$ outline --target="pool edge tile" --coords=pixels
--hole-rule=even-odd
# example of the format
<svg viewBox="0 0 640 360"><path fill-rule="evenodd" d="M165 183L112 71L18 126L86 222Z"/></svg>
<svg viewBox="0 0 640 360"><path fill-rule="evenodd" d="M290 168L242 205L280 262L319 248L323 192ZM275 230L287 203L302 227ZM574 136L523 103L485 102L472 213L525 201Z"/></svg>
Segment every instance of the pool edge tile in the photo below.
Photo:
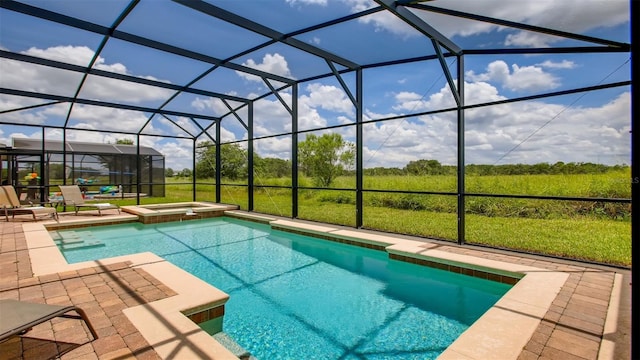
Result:
<svg viewBox="0 0 640 360"><path fill-rule="evenodd" d="M615 349L617 345L615 341L609 338L606 334L615 334L617 331L618 322L616 320L620 315L620 299L622 295L622 290L624 275L617 273L614 278L614 282L610 297L609 306L606 317L604 327L604 335L600 347L597 358L603 360L615 360Z"/></svg>
<svg viewBox="0 0 640 360"><path fill-rule="evenodd" d="M512 359L516 360L534 333L568 278L569 274L541 269L540 273L531 270L503 296L444 351L438 359L456 359L458 354L463 354L467 359L480 360L492 358L504 360Z"/></svg>
<svg viewBox="0 0 640 360"><path fill-rule="evenodd" d="M295 230L299 231L303 231L314 234L324 234L338 230L338 229L333 227L310 224L292 221L286 220L277 220L269 222L273 228L282 228Z"/></svg>
<svg viewBox="0 0 640 360"><path fill-rule="evenodd" d="M239 359L186 316L183 312L195 309L214 308L224 305L229 298L227 294L168 262L164 261L138 266L179 294L164 299L126 309L122 311L147 341L162 358L205 358L215 360Z"/></svg>

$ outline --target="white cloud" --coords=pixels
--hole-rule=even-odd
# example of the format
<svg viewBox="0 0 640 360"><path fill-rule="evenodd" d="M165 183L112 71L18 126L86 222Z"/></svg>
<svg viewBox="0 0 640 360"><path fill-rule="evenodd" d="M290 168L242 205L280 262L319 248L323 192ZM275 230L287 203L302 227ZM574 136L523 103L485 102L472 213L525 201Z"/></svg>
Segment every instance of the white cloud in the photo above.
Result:
<svg viewBox="0 0 640 360"><path fill-rule="evenodd" d="M597 28L611 27L629 22L629 13L628 0L613 0L607 1L597 0L529 1L497 0L467 1L451 0L438 0L432 6L479 14L490 17L570 32L579 33L584 33ZM503 41L505 45L520 46L546 47L562 38L547 35L517 30L506 31L506 27L475 21L463 20L453 17L408 8L415 14L444 35L448 37L461 36L465 37L495 31L504 32L505 36ZM417 35L417 32L389 13L378 13L360 20L362 22L375 24L377 30L384 30L403 36ZM362 0L342 0L350 6L352 12L362 11L375 5L372 1Z"/></svg>
<svg viewBox="0 0 640 360"><path fill-rule="evenodd" d="M83 74L76 72L62 70L50 67L37 65L5 59L0 59L0 68L3 73L0 83L4 87L37 92L73 96L79 85ZM119 80L96 76L89 76L83 86L80 97L99 100L132 103L165 99L172 95L173 91ZM83 66L88 66L95 52L86 46L56 46L45 49L31 48L21 53L28 55ZM99 69L122 74L132 75L124 65L120 63L108 64L104 58L99 56L94 66ZM144 79L156 79L145 74Z"/></svg>
<svg viewBox="0 0 640 360"><path fill-rule="evenodd" d="M320 108L326 110L342 113L349 115L354 115L355 111L354 105L348 97L344 90L335 86L328 85L324 85L320 83L312 83L307 86L306 89L308 91L309 95L300 96L299 102L304 103L310 108Z"/></svg>
<svg viewBox="0 0 640 360"><path fill-rule="evenodd" d="M390 12L379 12L357 19L360 23L373 25L376 31L386 31L404 38L404 37L415 36L419 34L419 32L399 18Z"/></svg>
<svg viewBox="0 0 640 360"><path fill-rule="evenodd" d="M504 87L513 91L532 91L547 90L557 88L560 80L556 77L546 72L539 66L520 66L514 63L510 69L506 62L497 59L488 65L485 73L476 74L472 71L466 72L466 77L474 81L483 81L500 83Z"/></svg>
<svg viewBox="0 0 640 360"><path fill-rule="evenodd" d="M585 162L622 163L629 162L630 141L628 132L630 121L630 93L624 93L601 107L576 107L568 108L562 105L545 103L537 101L500 105L502 115L484 115L492 120L477 124L470 120L467 125L467 134L471 133L474 140L485 139L468 145L473 145L468 150L467 161L478 163L494 163L504 156L500 163L511 163L522 162L527 163L564 161ZM473 148L474 145L492 145L486 148ZM470 113L467 118L474 118Z"/></svg>
<svg viewBox="0 0 640 360"><path fill-rule="evenodd" d="M259 140L254 143L254 148L257 153L262 157L271 157L290 160L291 158L291 136L280 138L268 138Z"/></svg>
<svg viewBox="0 0 640 360"><path fill-rule="evenodd" d="M73 96L78 87L82 77L81 73L72 72L39 65L32 64L6 59L0 59L0 70L3 74L0 78L0 83L2 87L32 92L38 92L57 95L69 96Z"/></svg>
<svg viewBox="0 0 640 360"><path fill-rule="evenodd" d="M567 60L563 60L560 62L555 62L548 60L538 64L537 65L545 68L556 69L572 69L576 67L577 65L572 61Z"/></svg>
<svg viewBox="0 0 640 360"><path fill-rule="evenodd" d="M334 118L340 123L352 123L355 112L355 108L343 90L339 87L317 83L312 83L305 87L306 94L299 96L298 103L298 126L300 130L318 128L327 126L328 120L321 114L328 111L339 114ZM291 115L274 96L254 102L254 136L263 136L291 131ZM281 91L280 96L291 107L291 93Z"/></svg>
<svg viewBox="0 0 640 360"><path fill-rule="evenodd" d="M455 147L456 141L456 129L451 118L444 116L434 115L436 116L421 117L418 122L414 119L410 120L399 120L375 124L366 124L363 131L365 140L364 161L365 167L403 167L410 161L422 159L437 159L441 162L449 164L455 163L456 153Z"/></svg>
<svg viewBox="0 0 640 360"><path fill-rule="evenodd" d="M400 111L405 110L409 112L417 112L422 111L428 109L428 102L420 95L416 93L403 91L395 94L395 99L397 104L392 109ZM431 95L434 96L439 96L437 95Z"/></svg>
<svg viewBox="0 0 640 360"><path fill-rule="evenodd" d="M576 104L569 108L565 105L534 101L511 103L495 106L471 109L465 112L465 138L467 163L487 164L500 163L574 162L629 163L630 141L630 93L623 93L602 106L587 107ZM365 167L404 167L409 161L423 159L436 159L445 164L456 164L456 112L364 125ZM418 94L406 92L397 94L395 110L407 110L413 108L427 109L446 108L454 104L448 93L448 86L443 86L439 92L421 101ZM485 82L465 83L467 103L481 103L505 99L496 88ZM399 114L376 114L366 110L367 118L378 118L391 117Z"/></svg>
<svg viewBox="0 0 640 360"><path fill-rule="evenodd" d="M153 129L155 134L161 133L162 134L169 134L174 135L179 134L183 136L189 135L179 128L181 128L193 135L199 133L201 130L195 125L191 119L184 117L171 117L172 122L162 116L156 115L155 119L163 125L163 129L169 129L172 131L168 132L164 131L158 127ZM145 133L150 133L149 131L145 131Z"/></svg>
<svg viewBox="0 0 640 360"><path fill-rule="evenodd" d="M82 74L63 70L5 59L0 59L0 68L3 74L0 80L1 87L37 92L73 96L80 82ZM79 96L85 98L119 102L136 103L164 99L171 95L171 91L101 77L89 76L86 81ZM77 128L128 131L136 131L147 121L147 115L138 112L85 105L74 105L70 120ZM45 49L31 48L22 53L30 55L78 65L87 66L94 54L93 50L83 46L57 46ZM27 124L61 123L66 118L69 108L69 104L60 104L35 109L31 111L23 111L5 114L1 119L9 121L17 121ZM14 109L44 102L28 98L4 96L0 97L0 109ZM130 74L125 66L119 63L109 64L99 56L95 67L124 74Z"/></svg>
<svg viewBox="0 0 640 360"><path fill-rule="evenodd" d="M611 27L629 22L629 8L628 1L616 0L607 1L593 0L588 1L576 0L565 0L563 1L537 1L517 2L509 1L501 2L499 15L513 21L575 33L584 33L592 29ZM563 38L534 33L528 33L523 31L506 37L505 43L509 45L543 47L555 42Z"/></svg>
<svg viewBox="0 0 640 360"><path fill-rule="evenodd" d="M218 115L224 114L229 111L228 107L223 103L221 99L209 97L205 98L196 97L191 103L191 106L200 111L211 110L213 114Z"/></svg>
<svg viewBox="0 0 640 360"><path fill-rule="evenodd" d="M628 152L629 111L630 99L622 95L603 106L590 108L571 108L512 153L506 160L519 162L557 158L570 159L587 159L597 151L603 155ZM436 158L443 162L455 161L455 114L451 113L368 125L365 137L365 156L375 154L366 166L377 163L403 166L406 162L423 158ZM562 106L537 101L470 110L466 112L468 160L484 163L492 162L563 110ZM463 2L466 11L476 8L484 15L539 25L560 24L563 30L581 32L586 29L616 25L628 21L628 12L619 5L627 1L612 0L603 6L582 6L571 0L565 2L524 2L484 0L476 2ZM505 99L496 85L515 91L550 89L559 85L559 79L545 71L552 69L571 69L577 65L571 61L564 60L559 62L545 61L532 66L508 65L503 61L492 62L482 74L468 73L465 93L467 104ZM1 85L20 89L74 95L81 74L0 59ZM299 125L302 130L327 126L327 112L334 112L339 123L353 122L353 106L340 87L311 83L299 100ZM135 132L149 117L143 113L76 105L72 120L77 127ZM94 77L89 79L81 96L132 102L152 101L164 98L162 92L150 92L143 86L122 88L127 83ZM552 39L499 29L492 24L462 23L439 15L432 25L446 34L468 35L497 30L505 33L505 40L518 45L547 46ZM291 131L291 116L273 96L255 103L255 136L261 136ZM408 91L395 94L396 104L391 110L404 113L449 107L456 105L446 84L439 91L424 98L420 94ZM85 66L89 63L94 51L86 47L61 46L47 49L30 49L26 53ZM64 104L30 111L1 114L0 120L17 119L25 123L44 123L47 118L64 118L69 106ZM286 59L278 53L265 55L261 60L248 59L243 65L293 78ZM381 31L389 31L404 36L416 32L389 13L364 19ZM290 137L284 136L260 142L260 149L277 156L290 150ZM226 107L217 99L197 98L190 104L200 111L226 112ZM0 96L0 109L13 108L34 104L33 100ZM223 126L221 139L225 141L240 139L247 135L236 125ZM125 65L99 58L95 67L124 74L130 73ZM74 134L82 134L82 141L103 141L116 138L109 134L70 131ZM345 1L356 12L376 4L371 1ZM327 5L325 0L288 0L290 5ZM453 7L457 2L439 0L434 6ZM167 153L181 160L181 153L167 145ZM190 129L195 129L189 120L178 118L177 122ZM566 16L565 8L585 15L584 17ZM258 77L237 72L249 81L263 81ZM365 109L365 119L379 117L369 109ZM291 94L283 92L282 97L291 105ZM549 21L548 16L562 16L561 20ZM161 117L156 125L166 123ZM189 150L187 165L191 167ZM223 124L234 124L232 119ZM173 145L183 144L179 139ZM165 131L157 127L158 134Z"/></svg>
<svg viewBox="0 0 640 360"><path fill-rule="evenodd" d="M328 0L285 0L286 2L292 6L297 5L295 4L306 5L315 5L326 6L328 2Z"/></svg>
<svg viewBox="0 0 640 360"><path fill-rule="evenodd" d="M98 129L108 131L114 131L137 132L147 122L148 118L146 114L139 112L120 109L76 104L73 109L69 122L71 126L89 129ZM66 116L67 109L63 107L50 107L41 112L47 116L55 116L62 117ZM145 127L146 133L150 127Z"/></svg>
<svg viewBox="0 0 640 360"><path fill-rule="evenodd" d="M374 1L370 0L340 0L344 3L348 6L349 6L352 12L358 12L366 10L374 7L378 5Z"/></svg>
<svg viewBox="0 0 640 360"><path fill-rule="evenodd" d="M549 35L543 34L520 31L512 34L508 34L505 38L504 43L505 46L522 47L526 47L543 48L548 47L551 43L562 40L560 37L554 37Z"/></svg>
<svg viewBox="0 0 640 360"><path fill-rule="evenodd" d="M44 113L45 109L53 108L59 113L66 113L70 105L66 104L54 104L36 108L37 110L14 111L0 114L0 121L12 122L16 123L41 125L46 123L49 117ZM0 111L22 108L23 107L46 103L46 102L38 99L28 98L23 98L6 95L0 95Z"/></svg>
<svg viewBox="0 0 640 360"><path fill-rule="evenodd" d="M254 69L289 78L294 79L288 66L286 59L281 55L277 53L272 54L265 54L261 62L259 63L252 59L249 59L241 65ZM239 76L249 81L255 81L262 82L261 78L255 75L248 74L240 71L235 71Z"/></svg>
<svg viewBox="0 0 640 360"><path fill-rule="evenodd" d="M42 49L32 47L21 53L28 55L68 63L87 67L96 52L85 46L70 46L58 46ZM117 63L110 66L104 64L104 59L98 59L95 64L100 64L107 68L118 69L121 74L125 67L121 64Z"/></svg>
<svg viewBox="0 0 640 360"><path fill-rule="evenodd" d="M400 92L394 95L397 104L393 106L393 110L410 113L451 108L456 107L456 103L447 84L444 84L439 91L426 97L413 92ZM475 82L473 83L465 82L465 104L475 104L493 101L498 101L507 99L498 93L498 89L491 85L485 82Z"/></svg>
<svg viewBox="0 0 640 360"><path fill-rule="evenodd" d="M291 115L282 105L279 100L272 97L270 97L254 102L254 132L255 136L263 136L287 132L291 131ZM291 104L291 95L288 93L282 93L281 96L287 104ZM302 115L303 111L299 110L299 114Z"/></svg>
<svg viewBox="0 0 640 360"><path fill-rule="evenodd" d="M191 168L193 164L191 164L193 153L193 143L191 140L173 139L171 141L152 146L153 147L160 152L165 155L165 168L170 168L174 170L179 171L185 168Z"/></svg>
<svg viewBox="0 0 640 360"><path fill-rule="evenodd" d="M113 79L96 76L88 76L78 97L89 99L96 99L101 101L125 103L143 103L149 101L158 101L167 99L175 93L170 90L147 85L139 84Z"/></svg>

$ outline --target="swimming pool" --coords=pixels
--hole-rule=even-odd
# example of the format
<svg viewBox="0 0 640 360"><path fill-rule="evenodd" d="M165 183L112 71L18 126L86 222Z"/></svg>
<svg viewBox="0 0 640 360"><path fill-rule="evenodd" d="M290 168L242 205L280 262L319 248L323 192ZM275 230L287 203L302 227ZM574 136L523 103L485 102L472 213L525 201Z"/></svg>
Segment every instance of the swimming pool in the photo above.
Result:
<svg viewBox="0 0 640 360"><path fill-rule="evenodd" d="M64 239L60 246L67 261L72 263L147 251L154 252L229 294L224 317L224 331L259 359L424 359L435 358L509 289L509 285L388 259L387 253L274 230L268 226L227 218L216 218L180 223L166 223L150 225L134 224L98 227L51 233L54 239Z"/></svg>

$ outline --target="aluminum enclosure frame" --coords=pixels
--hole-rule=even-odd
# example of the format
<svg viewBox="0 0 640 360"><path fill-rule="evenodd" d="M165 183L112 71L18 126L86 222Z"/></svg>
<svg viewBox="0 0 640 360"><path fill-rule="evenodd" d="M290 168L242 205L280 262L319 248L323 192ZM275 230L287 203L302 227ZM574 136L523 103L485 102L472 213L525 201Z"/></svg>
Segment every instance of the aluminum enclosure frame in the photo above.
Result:
<svg viewBox="0 0 640 360"><path fill-rule="evenodd" d="M83 66L31 56L0 49L0 58L84 74L73 97L0 87L0 94L48 100L34 107L68 103L69 109L64 125L42 124L26 124L18 122L0 122L4 125L33 126L41 128L43 141L47 129L62 129L62 141L66 143L66 132L75 129L68 123L75 104L80 104L150 113L147 122L137 131L109 131L110 133L136 136L139 156L140 136L151 136L188 139L193 140L193 200L196 200L196 141L203 137L209 137L216 145L216 176L215 201L221 202L221 167L220 146L221 122L230 117L236 117L247 125L249 158L248 189L248 211L254 211L253 189L258 188L253 179L253 141L276 136L292 136L291 211L293 219L298 217L298 190L314 188L300 186L297 173L298 163L298 138L300 134L324 129L300 131L298 127L298 102L299 84L315 79L336 78L353 102L356 114L356 189L338 189L356 191L356 227L363 227L363 192L377 190L365 189L363 183L363 125L367 123L363 117L363 70L429 60L439 61L444 75L456 101L455 108L410 115L455 111L457 115L457 155L458 178L455 192L413 192L420 194L437 194L457 197L458 243L465 244L465 200L468 196L519 197L512 195L467 193L465 189L465 130L465 111L474 108L601 89L631 86L634 100L633 84L637 76L635 71L629 81L615 82L488 103L469 105L464 104L465 57L501 54L628 53L635 58L636 54L630 43L624 43L469 13L445 9L415 1L374 0L378 6L288 33L283 33L201 0L175 0L175 3L215 19L221 20L268 38L264 43L222 59L118 30L120 24L141 1L132 0L112 25L108 27L13 0L1 0L0 8L20 13L102 36L102 40L90 64ZM296 39L296 36L381 12L388 12L429 38L435 50L435 55L373 63L359 63ZM414 13L411 9L441 14L585 42L592 45L574 47L465 49L440 33ZM211 66L183 86L97 69L92 66L111 37L132 44L207 63ZM294 79L238 64L233 61L251 52L277 43L286 45L326 61L331 70L302 79ZM174 95L156 108L89 99L79 97L87 75L92 75L175 91ZM281 99L279 91L291 89L293 99L288 110L291 116L291 132L255 138L253 130L253 110L255 102L272 95ZM196 82L221 67L262 78L270 90L252 99L245 98L192 87ZM214 116L164 109L169 102L182 93L196 94L221 100L230 110L221 116ZM156 114L170 120L169 116L180 116L188 118L201 129L199 133L191 133L183 128L187 135L183 137L144 133L144 129ZM527 199L576 200L631 203L638 191L637 184L632 182L632 199L569 198L537 196L519 196ZM355 72L356 82L354 96L340 76ZM445 59L453 57L457 60L456 74L450 74ZM639 179L638 167L632 156L632 179ZM238 112L246 108L247 119L240 119ZM0 114L24 110L19 108L0 111ZM633 103L631 113L631 128L635 124ZM200 126L198 119L210 122L208 127ZM395 118L369 120L369 123L391 120ZM636 148L633 133L631 139L632 149ZM215 140L207 133L215 129ZM277 89L272 82L285 84ZM81 129L85 131L104 132L100 130ZM630 1L633 15L635 5Z"/></svg>

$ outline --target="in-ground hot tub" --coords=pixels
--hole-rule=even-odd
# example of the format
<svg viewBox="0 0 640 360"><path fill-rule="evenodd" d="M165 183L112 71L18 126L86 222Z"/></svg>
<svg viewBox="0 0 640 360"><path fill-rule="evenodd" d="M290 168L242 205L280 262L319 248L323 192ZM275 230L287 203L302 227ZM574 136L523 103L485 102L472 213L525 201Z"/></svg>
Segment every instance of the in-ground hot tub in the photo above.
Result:
<svg viewBox="0 0 640 360"><path fill-rule="evenodd" d="M237 210L239 206L231 205L224 205L201 202L180 202L178 203L154 204L131 206L122 206L121 210L139 217L139 221L146 224L153 223L188 220L216 217L224 215L224 211L231 210Z"/></svg>

